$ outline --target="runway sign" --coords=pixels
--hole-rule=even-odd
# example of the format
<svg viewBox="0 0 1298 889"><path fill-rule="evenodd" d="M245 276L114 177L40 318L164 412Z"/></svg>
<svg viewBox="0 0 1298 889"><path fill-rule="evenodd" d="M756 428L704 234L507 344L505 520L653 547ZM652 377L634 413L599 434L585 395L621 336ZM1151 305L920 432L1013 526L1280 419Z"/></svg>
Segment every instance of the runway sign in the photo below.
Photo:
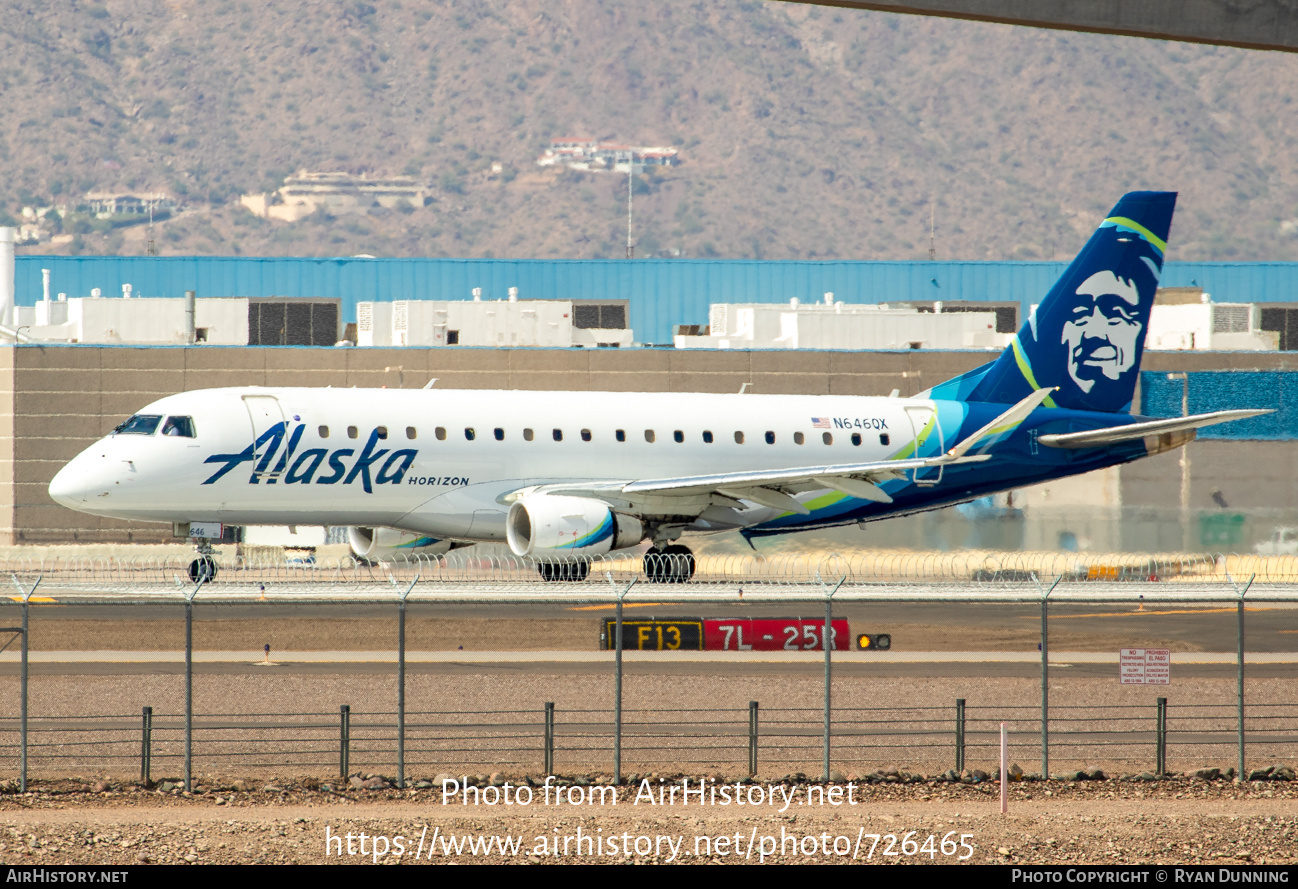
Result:
<svg viewBox="0 0 1298 889"><path fill-rule="evenodd" d="M734 651L823 651L824 619L781 618L769 619L708 619L696 618L662 619L623 619L622 626L623 651L703 650ZM847 619L832 619L831 630L834 650L850 651L849 625ZM605 618L600 643L605 650L613 650L616 630L616 620Z"/></svg>
<svg viewBox="0 0 1298 889"><path fill-rule="evenodd" d="M1122 684L1170 684L1170 649L1120 649L1120 680Z"/></svg>
<svg viewBox="0 0 1298 889"><path fill-rule="evenodd" d="M705 650L803 651L823 651L824 619L779 618L773 619L709 619L704 621ZM847 619L833 619L831 625L832 646L834 650L850 650L849 626Z"/></svg>
<svg viewBox="0 0 1298 889"><path fill-rule="evenodd" d="M624 651L637 650L659 651L664 650L681 650L698 651L703 650L703 620L699 618L669 619L649 619L622 620L622 647ZM616 619L606 619L601 637L602 647L606 650L615 650Z"/></svg>

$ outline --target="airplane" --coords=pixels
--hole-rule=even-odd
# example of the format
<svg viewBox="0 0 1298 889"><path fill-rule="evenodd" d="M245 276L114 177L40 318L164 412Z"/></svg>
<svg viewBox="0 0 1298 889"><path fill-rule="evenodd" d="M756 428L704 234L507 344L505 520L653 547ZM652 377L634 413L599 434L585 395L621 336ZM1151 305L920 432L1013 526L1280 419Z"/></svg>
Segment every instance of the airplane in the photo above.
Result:
<svg viewBox="0 0 1298 889"><path fill-rule="evenodd" d="M694 574L694 556L681 539L736 530L749 539L828 526L858 524L970 501L986 495L1121 464L1186 445L1203 426L1252 417L1269 411L1231 410L1160 420L1129 414L1177 194L1135 191L1121 198L998 359L911 397L301 388L248 387L190 391L155 400L64 466L48 486L51 498L70 509L119 519L172 523L182 535L187 524L348 526L351 549L360 558L383 561L414 553L437 555L474 543L506 544L515 555L534 559L544 580L584 580L592 555L631 550L650 542L643 566L649 581L684 582ZM216 567L201 544L190 577L212 579Z"/></svg>

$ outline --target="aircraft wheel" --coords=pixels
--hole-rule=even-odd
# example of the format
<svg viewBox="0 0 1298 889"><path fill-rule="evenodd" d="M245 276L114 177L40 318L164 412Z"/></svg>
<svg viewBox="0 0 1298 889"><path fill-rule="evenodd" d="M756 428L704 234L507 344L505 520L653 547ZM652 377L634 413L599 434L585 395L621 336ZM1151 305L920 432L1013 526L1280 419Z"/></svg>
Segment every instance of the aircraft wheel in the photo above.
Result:
<svg viewBox="0 0 1298 889"><path fill-rule="evenodd" d="M693 554L687 547L679 545L669 545L660 549L656 547L647 551L644 556L644 572L650 583L680 583L688 581L693 575L695 570L695 560Z"/></svg>
<svg viewBox="0 0 1298 889"><path fill-rule="evenodd" d="M643 569L647 580L652 583L658 583L665 582L667 571L667 560L662 550L656 547L652 547L643 555Z"/></svg>
<svg viewBox="0 0 1298 889"><path fill-rule="evenodd" d="M696 564L693 553L686 547L682 545L672 545L665 548L664 554L668 557L670 574L669 582L681 583L689 581L695 573Z"/></svg>
<svg viewBox="0 0 1298 889"><path fill-rule="evenodd" d="M580 582L586 580L590 569L590 562L586 559L578 559L573 561L551 562L538 562L538 569L543 581L550 582Z"/></svg>
<svg viewBox="0 0 1298 889"><path fill-rule="evenodd" d="M198 583L201 579L204 583L211 582L217 574L217 567L213 559L209 556L204 555L192 561L189 566L188 572L191 582Z"/></svg>

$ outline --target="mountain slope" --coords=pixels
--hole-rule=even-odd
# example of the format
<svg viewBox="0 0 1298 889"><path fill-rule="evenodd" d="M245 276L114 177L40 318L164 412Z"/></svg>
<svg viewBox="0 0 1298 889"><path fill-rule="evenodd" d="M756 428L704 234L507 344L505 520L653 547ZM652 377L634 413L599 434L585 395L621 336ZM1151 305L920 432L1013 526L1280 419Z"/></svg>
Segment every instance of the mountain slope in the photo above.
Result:
<svg viewBox="0 0 1298 889"><path fill-rule="evenodd" d="M533 161L553 136L581 134L681 147L683 165L644 182L634 204L638 254L781 258L919 258L928 256L931 220L938 259L1064 258L1072 253L1119 194L1133 188L1176 189L1183 194L1172 240L1174 259L1298 259L1298 242L1281 223L1298 215L1298 173L1290 163L1298 136L1298 58L1288 55L765 2L660 2L636 6L605 0L498 0L448 3L216 2L199 5L132 0L95 4L18 0L0 20L0 51L9 63L0 77L0 205L13 214L24 203L100 190L171 191L186 200L186 212L154 228L161 253L589 257L625 254L625 176L540 172ZM428 207L275 223L258 220L236 204L239 193L269 190L297 168L412 174L433 184L435 199ZM136 228L82 236L60 250L143 253L146 232ZM492 161L503 164L503 176L487 176Z"/></svg>

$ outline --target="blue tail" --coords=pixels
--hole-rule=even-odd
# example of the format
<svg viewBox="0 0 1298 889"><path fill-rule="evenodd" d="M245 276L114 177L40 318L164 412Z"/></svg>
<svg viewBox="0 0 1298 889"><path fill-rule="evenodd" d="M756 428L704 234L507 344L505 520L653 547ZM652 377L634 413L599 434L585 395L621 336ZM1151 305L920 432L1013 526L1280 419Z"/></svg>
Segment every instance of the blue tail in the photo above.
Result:
<svg viewBox="0 0 1298 889"><path fill-rule="evenodd" d="M1176 197L1175 192L1132 192L1121 199L1005 350L965 397L970 401L1013 404L1042 387L1059 387L1045 405L1100 412L1124 412L1130 410L1152 306L1162 268Z"/></svg>

